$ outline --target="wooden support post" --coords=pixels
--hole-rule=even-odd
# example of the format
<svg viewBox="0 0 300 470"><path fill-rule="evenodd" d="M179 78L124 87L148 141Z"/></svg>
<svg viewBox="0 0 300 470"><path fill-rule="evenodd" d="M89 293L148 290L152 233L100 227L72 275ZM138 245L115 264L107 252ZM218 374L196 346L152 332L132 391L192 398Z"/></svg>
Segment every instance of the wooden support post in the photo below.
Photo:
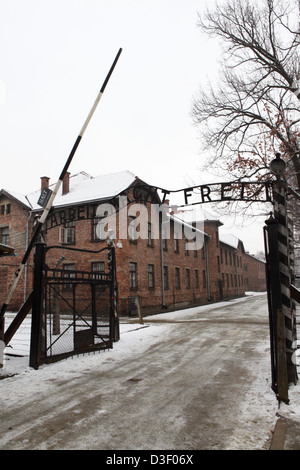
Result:
<svg viewBox="0 0 300 470"><path fill-rule="evenodd" d="M38 369L40 362L41 329L42 315L42 294L43 278L43 274L45 259L45 243L37 243L35 247L34 262L34 273L33 288L32 311L32 317L31 338L30 351L29 366Z"/></svg>
<svg viewBox="0 0 300 470"><path fill-rule="evenodd" d="M288 390L288 383L287 364L286 349L285 326L285 316L283 310L279 309L277 311L277 374L278 392L277 396L278 400L283 402L287 404L289 403Z"/></svg>
<svg viewBox="0 0 300 470"><path fill-rule="evenodd" d="M32 307L32 303L33 293L32 291L31 293L25 302L20 309L10 325L5 332L4 336L4 340L6 346L10 341L30 311Z"/></svg>
<svg viewBox="0 0 300 470"><path fill-rule="evenodd" d="M140 307L139 298L137 295L135 298L135 303L137 308L139 319L141 324L145 324L144 323L142 316Z"/></svg>

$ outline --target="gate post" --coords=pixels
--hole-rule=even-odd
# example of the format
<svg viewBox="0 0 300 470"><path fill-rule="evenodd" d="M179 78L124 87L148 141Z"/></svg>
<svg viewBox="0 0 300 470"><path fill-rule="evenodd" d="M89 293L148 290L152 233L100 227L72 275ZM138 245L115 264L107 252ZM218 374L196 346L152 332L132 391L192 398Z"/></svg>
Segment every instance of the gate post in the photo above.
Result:
<svg viewBox="0 0 300 470"><path fill-rule="evenodd" d="M109 239L108 246L108 265L111 278L110 291L110 303L111 317L110 321L111 327L111 332L110 336L116 343L120 338L119 324L118 305L118 291L116 271L116 259L115 246L113 241Z"/></svg>
<svg viewBox="0 0 300 470"><path fill-rule="evenodd" d="M281 306L280 283L279 263L277 245L277 237L278 223L272 216L267 220L265 222L266 224L264 228L264 237L266 261L266 275L267 287L268 305L269 317L270 339L271 361L272 389L277 395L278 391L278 381L277 358L278 354L277 349L277 313Z"/></svg>
<svg viewBox="0 0 300 470"><path fill-rule="evenodd" d="M293 236L289 228L286 197L287 191L286 184L278 179L274 185L273 189L274 199L274 214L275 218L278 222L278 230L277 234L278 240L278 252L280 276L280 287L283 316L285 329L286 351L286 362L288 382L296 384L297 380L297 370L296 365L293 360L293 356L295 351L296 331L296 319L295 310L290 291L292 283L292 257L293 247L291 242Z"/></svg>
<svg viewBox="0 0 300 470"><path fill-rule="evenodd" d="M42 290L43 284L43 274L45 262L45 243L38 243L35 245L34 262L33 294L32 307L32 315L31 336L30 353L29 366L38 369L40 361L41 331L42 309L42 304L43 294Z"/></svg>
<svg viewBox="0 0 300 470"><path fill-rule="evenodd" d="M287 403L289 402L288 393L287 358L286 352L285 325L281 287L281 276L279 255L278 248L278 241L279 225L278 221L272 217L265 221L266 225L264 228L265 252L266 256L266 272L269 318L271 359L272 388L277 396L278 400Z"/></svg>

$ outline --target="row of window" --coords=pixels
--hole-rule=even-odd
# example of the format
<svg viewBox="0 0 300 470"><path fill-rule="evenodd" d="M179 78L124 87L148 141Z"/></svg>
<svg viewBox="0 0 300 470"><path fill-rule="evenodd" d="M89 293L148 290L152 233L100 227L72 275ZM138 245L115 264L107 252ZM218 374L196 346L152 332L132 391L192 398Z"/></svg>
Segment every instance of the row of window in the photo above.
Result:
<svg viewBox="0 0 300 470"><path fill-rule="evenodd" d="M221 257L217 256L218 270L221 273L221 264L223 264L225 257L225 264L231 266L236 263L236 267L242 267L242 257L221 248L220 253ZM75 221L66 223L64 227L60 228L59 242L67 244L75 244ZM103 223L101 223L101 219L95 218L93 221L92 240L97 241L101 239L105 239L105 223L103 218ZM135 218L131 217L129 219L129 240L133 242L137 242L135 224ZM153 241L151 237L151 223L148 223L148 245L153 246ZM174 238L174 252L179 254L179 239ZM168 248L168 240L163 238L163 248L165 252ZM184 239L185 245L185 255L189 256L190 252L187 248L188 241ZM205 248L203 245L202 250L202 259L205 259ZM197 250L193 250L194 257L198 256Z"/></svg>
<svg viewBox="0 0 300 470"><path fill-rule="evenodd" d="M243 276L230 274L226 273L226 283L227 287L235 287L238 285L243 285ZM130 262L130 288L135 289L138 287L137 280L137 263L133 262ZM148 288L153 289L155 288L155 279L154 264L148 264ZM9 232L8 227L0 228L0 239L2 244L8 245L8 240ZM92 272L104 272L105 268L104 262L96 262L92 264ZM175 285L176 289L181 289L181 281L180 268L175 267ZM75 271L75 264L66 264L62 267L66 272L66 277L74 277L72 272L68 273L69 271ZM185 287L189 289L191 286L191 277L190 268L185 268ZM164 266L164 288L169 290L169 270L167 266ZM194 273L194 288L200 288L199 270L195 268ZM64 232L66 236L65 243L71 243L72 238L71 236L72 232ZM206 271L202 270L202 284L203 288L206 288ZM222 284L225 288L225 274L222 272ZM220 272L220 265L218 259L218 269ZM67 230L71 227L69 227L64 230Z"/></svg>
<svg viewBox="0 0 300 470"><path fill-rule="evenodd" d="M237 267L242 267L242 258L235 253L233 253L230 251L224 250L225 260L225 264L228 265L228 263L231 267L235 262L236 259L236 263ZM223 265L223 258L224 260L223 254L223 250L221 247L220 251L221 257L221 262ZM229 261L228 259L229 257Z"/></svg>
<svg viewBox="0 0 300 470"><path fill-rule="evenodd" d="M59 242L66 244L75 244L75 221L67 222L64 227L60 227L59 236ZM97 241L105 239L105 222L101 223L101 219L93 219L92 241ZM129 240L134 243L137 243L137 240L134 222L135 220L134 218L130 218L129 229ZM153 246L153 241L151 237L151 223L148 223L148 237L147 242L148 246ZM179 254L179 239L174 239L174 252ZM185 255L189 257L190 251L186 246L190 243L184 238L185 250ZM168 243L167 239L163 239L163 248L166 252L168 249L167 243ZM202 252L202 259L206 258L205 257L205 250L204 245L201 250ZM198 253L197 250L193 250L194 257L198 257Z"/></svg>
<svg viewBox="0 0 300 470"><path fill-rule="evenodd" d="M228 287L226 288L241 286L245 283L242 275L231 274L227 273L222 273L222 277L221 281L223 288ZM130 288L134 289L138 288L137 277L137 263L133 262L130 262ZM148 288L155 288L155 283L154 264L148 264ZM175 267L175 288L180 290L181 286L181 275L179 267ZM191 288L191 269L185 267L185 288ZM164 266L164 287L166 290L169 289L169 268L166 266ZM195 268L194 273L194 286L197 290L200 286L199 270ZM206 271L202 269L202 287L205 289L207 285L206 275Z"/></svg>
<svg viewBox="0 0 300 470"><path fill-rule="evenodd" d="M130 262L129 267L129 280L131 289L138 289L137 263L133 262ZM155 289L155 266L152 264L148 264L148 289ZM63 264L63 270L65 271L64 276L66 279L70 279L74 278L75 274L75 263ZM92 262L92 272L94 272L96 277L98 273L105 272L105 266L104 262ZM181 277L180 268L175 267L175 285L176 289L180 289L182 280ZM167 291L169 288L169 267L164 265L164 287ZM187 289L191 288L191 270L187 268L185 270L185 286ZM195 268L194 273L194 288L198 289L200 286L199 270ZM207 284L206 276L206 272L204 269L202 272L202 285L205 289ZM68 287L70 284L66 283L65 287Z"/></svg>
<svg viewBox="0 0 300 470"><path fill-rule="evenodd" d="M242 275L238 274L239 275L233 274L235 275L226 273L226 275L223 272L222 274L222 285L225 289L226 286L227 288L241 286L244 284L244 280Z"/></svg>
<svg viewBox="0 0 300 470"><path fill-rule="evenodd" d="M130 270L130 289L138 289L137 263L131 261L129 266ZM155 289L155 266L152 264L148 264L148 289ZM182 278L179 266L175 268L174 274L175 286L176 290L181 288ZM167 291L170 287L169 282L169 267L165 265L163 269L164 281L164 287ZM185 267L185 287L190 290L191 287L191 269ZM199 270L195 269L193 274L194 278L194 288L200 288L200 283ZM206 272L204 269L202 272L202 284L203 288L206 288Z"/></svg>

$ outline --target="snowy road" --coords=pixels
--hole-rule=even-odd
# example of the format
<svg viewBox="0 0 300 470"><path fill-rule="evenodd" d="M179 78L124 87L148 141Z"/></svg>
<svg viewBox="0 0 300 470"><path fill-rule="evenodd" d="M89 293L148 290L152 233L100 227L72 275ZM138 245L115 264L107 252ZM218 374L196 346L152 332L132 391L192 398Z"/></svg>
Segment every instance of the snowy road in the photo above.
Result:
<svg viewBox="0 0 300 470"><path fill-rule="evenodd" d="M138 323L121 325L121 339L111 351L70 359L34 370L27 367L22 373L0 381L1 420L0 425L0 449L103 449L107 450L174 449L268 449L271 431L274 427L277 404L276 398L270 387L270 366L269 333L266 295L254 295L243 299L148 317L142 328ZM8 360L7 369L12 365Z"/></svg>

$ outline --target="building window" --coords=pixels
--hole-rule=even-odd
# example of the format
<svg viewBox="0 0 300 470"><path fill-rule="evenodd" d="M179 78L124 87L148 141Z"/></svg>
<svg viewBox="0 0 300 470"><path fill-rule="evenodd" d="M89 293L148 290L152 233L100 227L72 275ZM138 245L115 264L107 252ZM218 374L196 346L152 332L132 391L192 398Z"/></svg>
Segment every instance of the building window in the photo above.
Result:
<svg viewBox="0 0 300 470"><path fill-rule="evenodd" d="M8 227L4 227L0 229L1 239L1 243L5 245L8 245L9 243L9 229Z"/></svg>
<svg viewBox="0 0 300 470"><path fill-rule="evenodd" d="M180 270L179 268L175 268L175 285L176 289L180 289Z"/></svg>
<svg viewBox="0 0 300 470"><path fill-rule="evenodd" d="M188 240L185 238L184 237L185 251L185 255L188 256L189 256L188 244Z"/></svg>
<svg viewBox="0 0 300 470"><path fill-rule="evenodd" d="M199 288L199 272L197 268L195 271L195 288Z"/></svg>
<svg viewBox="0 0 300 470"><path fill-rule="evenodd" d="M92 272L94 273L93 275L93 279L100 279L102 278L102 274L104 274L105 270L105 263L103 262L92 262Z"/></svg>
<svg viewBox="0 0 300 470"><path fill-rule="evenodd" d="M148 264L148 288L154 288L154 265L152 264Z"/></svg>
<svg viewBox="0 0 300 470"><path fill-rule="evenodd" d="M164 282L164 286L165 290L169 289L169 282L168 267L166 266L163 267Z"/></svg>
<svg viewBox="0 0 300 470"><path fill-rule="evenodd" d="M6 214L10 214L11 208L11 204L10 203L6 205Z"/></svg>
<svg viewBox="0 0 300 470"><path fill-rule="evenodd" d="M66 289L71 289L73 285L70 279L75 278L75 264L71 263L73 264L64 264L63 267L63 276L64 278L70 280L68 281L66 280L63 285L63 288Z"/></svg>
<svg viewBox="0 0 300 470"><path fill-rule="evenodd" d="M129 240L136 243L137 242L136 229L136 218L131 216L129 218L129 224L128 228Z"/></svg>
<svg viewBox="0 0 300 470"><path fill-rule="evenodd" d="M70 221L72 222L66 222L64 226L64 227L61 228L60 233L60 241L61 243L70 244L74 244L75 242L75 221Z"/></svg>
<svg viewBox="0 0 300 470"><path fill-rule="evenodd" d="M134 289L137 288L137 263L131 262L130 263L130 288Z"/></svg>
<svg viewBox="0 0 300 470"><path fill-rule="evenodd" d="M4 215L5 213L5 205L1 205L1 215Z"/></svg>
<svg viewBox="0 0 300 470"><path fill-rule="evenodd" d="M167 243L167 239L168 239L170 235L169 236L168 230L164 225L163 223L162 225L161 232L162 244L163 250L167 251L168 249Z"/></svg>
<svg viewBox="0 0 300 470"><path fill-rule="evenodd" d="M220 272L221 271L220 266L220 258L221 257L217 256L217 262L218 272Z"/></svg>
<svg viewBox="0 0 300 470"><path fill-rule="evenodd" d="M147 240L148 246L153 246L152 233L152 225L149 221L148 223L148 236Z"/></svg>
<svg viewBox="0 0 300 470"><path fill-rule="evenodd" d="M189 289L190 289L190 269L186 269L186 288Z"/></svg>
<svg viewBox="0 0 300 470"><path fill-rule="evenodd" d="M165 238L163 238L162 241L163 250L166 251L167 251L168 247L167 249L167 239Z"/></svg>
<svg viewBox="0 0 300 470"><path fill-rule="evenodd" d="M92 234L92 239L93 241L104 240L106 239L105 228L105 218L97 217L93 219Z"/></svg>
<svg viewBox="0 0 300 470"><path fill-rule="evenodd" d="M175 253L179 253L179 241L176 237L174 240L174 249Z"/></svg>

